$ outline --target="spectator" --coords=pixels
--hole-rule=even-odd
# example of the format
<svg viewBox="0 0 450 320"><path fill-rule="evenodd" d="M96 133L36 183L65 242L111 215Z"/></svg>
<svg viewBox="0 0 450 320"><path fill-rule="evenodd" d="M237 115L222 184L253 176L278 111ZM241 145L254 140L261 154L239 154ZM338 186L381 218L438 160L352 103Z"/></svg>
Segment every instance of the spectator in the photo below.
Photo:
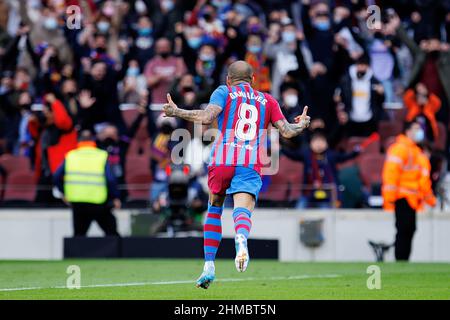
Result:
<svg viewBox="0 0 450 320"><path fill-rule="evenodd" d="M253 83L253 88L260 91L269 92L271 91L270 73L267 60L265 55L263 51L262 40L260 35L256 34L251 34L248 38L246 47L247 51L245 57L245 61L249 63L252 67L254 71L255 75L255 79Z"/></svg>
<svg viewBox="0 0 450 320"><path fill-rule="evenodd" d="M412 87L419 82L423 83L429 91L437 96L441 99L442 106L437 115L438 118L445 119L446 124L449 118L450 94L450 48L448 43L442 43L436 33L428 34L426 38L420 41L419 46L408 36L405 30L401 25L401 22L398 16L394 16L390 21L388 26L389 32L394 33L409 48L414 59L414 63L412 68L407 86Z"/></svg>
<svg viewBox="0 0 450 320"><path fill-rule="evenodd" d="M179 58L172 55L172 48L169 39L165 38L161 38L155 43L156 56L147 63L145 67L144 74L146 76L148 85L151 90L151 102L159 104L166 102L166 94L168 91L171 81L179 77L186 72L186 67L183 61Z"/></svg>
<svg viewBox="0 0 450 320"><path fill-rule="evenodd" d="M348 72L342 79L340 85L342 102L345 108L345 112L348 117L348 121L346 124L346 131L349 136L368 136L377 130L379 121L383 115L382 103L384 99L384 91L383 87L374 77L367 58L361 57L358 62L350 67Z"/></svg>
<svg viewBox="0 0 450 320"><path fill-rule="evenodd" d="M436 115L441 106L441 100L434 94L429 92L425 85L419 82L415 87L415 89L408 89L404 95L404 102L405 106L408 110L406 117L406 121L411 121L416 120L423 124L425 134L427 141L435 141L438 139L439 133Z"/></svg>
<svg viewBox="0 0 450 320"><path fill-rule="evenodd" d="M42 112L39 111L32 114L29 119L28 128L35 143L35 170L36 178L39 184L45 186L50 186L52 183L52 175L61 164L67 152L75 148L77 143L77 135L71 118L61 101L57 100L54 94L47 94L44 98L44 102ZM38 191L37 201L45 201L54 202L53 198L47 190Z"/></svg>
<svg viewBox="0 0 450 320"><path fill-rule="evenodd" d="M282 148L282 152L291 159L303 162L304 164L302 195L298 201L296 207L301 208L315 207L324 208L329 208L337 206L339 198L337 197L339 184L336 166L339 163L352 159L359 155L360 149L356 147L353 152L345 154L336 152L329 150L326 136L323 130L317 129L312 133L308 148L292 152Z"/></svg>

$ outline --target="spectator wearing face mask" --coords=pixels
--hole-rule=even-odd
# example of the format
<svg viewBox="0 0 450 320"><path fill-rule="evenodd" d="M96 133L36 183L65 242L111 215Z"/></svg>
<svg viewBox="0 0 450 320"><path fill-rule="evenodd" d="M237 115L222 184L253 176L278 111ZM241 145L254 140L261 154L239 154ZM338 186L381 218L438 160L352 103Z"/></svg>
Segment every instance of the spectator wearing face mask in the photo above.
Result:
<svg viewBox="0 0 450 320"><path fill-rule="evenodd" d="M409 37L406 31L401 25L400 18L395 14L387 25L389 32L397 37L407 46L411 53L414 61L408 82L407 87L411 88L418 82L423 83L429 91L437 96L441 99L442 106L438 112L437 117L447 123L449 118L450 94L450 46L446 43L441 42L437 34L427 34L426 38L420 41L419 46Z"/></svg>
<svg viewBox="0 0 450 320"><path fill-rule="evenodd" d="M151 165L151 171L153 176L150 194L150 200L152 203L156 201L161 193L167 190L168 180L168 176L165 168L171 163L171 149L173 144L170 140L171 133L177 126L176 118L165 117L161 114L156 122L158 133L152 142Z"/></svg>
<svg viewBox="0 0 450 320"><path fill-rule="evenodd" d="M246 47L247 51L245 57L245 61L251 65L254 71L255 79L252 85L254 89L265 92L270 92L271 88L270 73L266 55L263 51L263 45L261 37L257 34L250 34L247 41Z"/></svg>
<svg viewBox="0 0 450 320"><path fill-rule="evenodd" d="M271 92L274 97L278 98L280 97L280 93L279 89L282 83L284 77L288 72L295 71L299 71L299 76L304 78L307 74L303 73L307 70L304 61L303 56L300 50L300 44L301 36L293 23L285 24L281 29L281 35L276 32L269 32L269 36L266 41L264 51L269 59L275 60L272 69L272 88Z"/></svg>
<svg viewBox="0 0 450 320"><path fill-rule="evenodd" d="M426 140L430 141L435 141L438 137L439 133L436 115L441 106L441 100L434 94L429 92L425 85L422 83L418 83L415 87L415 89L408 89L404 95L404 104L408 111L406 117L406 121L411 121L416 120L424 124Z"/></svg>
<svg viewBox="0 0 450 320"><path fill-rule="evenodd" d="M26 25L30 27L30 39L33 44L36 44L46 42L52 45L56 48L58 48L59 54L59 58L66 63L72 62L73 56L72 51L69 46L64 35L63 29L62 18L60 14L52 4L46 5L42 5L39 7L33 7L29 5L29 1L19 1L20 4L19 11L22 22Z"/></svg>
<svg viewBox="0 0 450 320"><path fill-rule="evenodd" d="M296 208L330 208L338 205L337 200L339 182L338 178L336 165L356 157L360 152L360 148L356 146L355 150L349 153L339 153L329 149L327 138L325 132L320 129L316 129L311 135L309 147L299 150L293 151L286 149L282 149L283 153L290 158L304 163L304 171L303 175L304 179L302 183L302 197L298 200Z"/></svg>
<svg viewBox="0 0 450 320"><path fill-rule="evenodd" d="M355 64L350 67L348 72L342 79L340 84L341 98L345 111L345 116L349 118L346 122L346 131L349 136L368 136L377 130L378 126L378 122L382 119L383 113L382 105L384 98L384 91L382 85L375 79L369 65L368 57L362 56Z"/></svg>
<svg viewBox="0 0 450 320"><path fill-rule="evenodd" d="M173 55L172 54L172 47L170 41L166 38L161 38L155 43L156 56L149 61L148 62L145 67L144 74L147 79L147 83L151 91L151 99L152 103L161 104L166 102L166 95L169 90L169 86L173 80L178 78L186 72L186 67L182 59Z"/></svg>
<svg viewBox="0 0 450 320"><path fill-rule="evenodd" d="M119 45L121 49L122 54L129 54L131 58L137 60L140 69L143 70L146 64L154 55L154 45L155 39L159 38L163 31L160 26L155 26L148 16L144 15L145 16L139 16L136 24L132 31L133 36L132 39L133 39L131 45L128 40L130 39L125 36L119 41Z"/></svg>

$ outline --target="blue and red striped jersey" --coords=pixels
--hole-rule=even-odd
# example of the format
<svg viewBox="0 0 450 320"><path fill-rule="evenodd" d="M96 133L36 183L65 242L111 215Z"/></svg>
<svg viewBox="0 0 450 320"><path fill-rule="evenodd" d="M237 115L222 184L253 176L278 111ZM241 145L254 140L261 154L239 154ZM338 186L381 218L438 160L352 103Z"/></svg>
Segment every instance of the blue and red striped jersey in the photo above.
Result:
<svg viewBox="0 0 450 320"><path fill-rule="evenodd" d="M211 96L209 104L220 106L222 109L217 119L217 128L221 134L215 140L213 144L209 166L242 166L249 167L260 173L264 164L262 159L267 151L267 145L270 141L267 137L267 129L269 125L285 118L277 101L269 94L257 91L252 88L249 83L243 83L233 86L220 85Z"/></svg>

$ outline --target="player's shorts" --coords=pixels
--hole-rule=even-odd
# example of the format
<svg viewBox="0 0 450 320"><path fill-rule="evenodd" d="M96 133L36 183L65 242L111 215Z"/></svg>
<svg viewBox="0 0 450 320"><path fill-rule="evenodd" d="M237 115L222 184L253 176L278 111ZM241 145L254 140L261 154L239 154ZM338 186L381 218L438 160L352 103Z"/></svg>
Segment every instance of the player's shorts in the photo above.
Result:
<svg viewBox="0 0 450 320"><path fill-rule="evenodd" d="M242 192L252 194L257 201L258 195L262 186L262 181L258 172L250 168L241 166L212 166L208 168L208 186L211 192L211 193L220 195L231 194Z"/></svg>

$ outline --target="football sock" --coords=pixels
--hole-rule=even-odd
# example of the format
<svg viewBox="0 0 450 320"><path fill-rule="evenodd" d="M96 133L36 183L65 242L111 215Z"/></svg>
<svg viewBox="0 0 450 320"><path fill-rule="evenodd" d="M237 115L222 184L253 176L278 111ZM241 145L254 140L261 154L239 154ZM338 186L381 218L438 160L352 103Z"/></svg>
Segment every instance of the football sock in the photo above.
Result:
<svg viewBox="0 0 450 320"><path fill-rule="evenodd" d="M218 207L208 204L208 209L206 218L204 226L204 251L205 261L215 261L216 254L222 238L222 231L221 218L223 207Z"/></svg>
<svg viewBox="0 0 450 320"><path fill-rule="evenodd" d="M251 220L251 211L245 208L241 207L236 207L233 212L234 226L236 234L242 234L247 239L249 235L251 228L252 225Z"/></svg>

